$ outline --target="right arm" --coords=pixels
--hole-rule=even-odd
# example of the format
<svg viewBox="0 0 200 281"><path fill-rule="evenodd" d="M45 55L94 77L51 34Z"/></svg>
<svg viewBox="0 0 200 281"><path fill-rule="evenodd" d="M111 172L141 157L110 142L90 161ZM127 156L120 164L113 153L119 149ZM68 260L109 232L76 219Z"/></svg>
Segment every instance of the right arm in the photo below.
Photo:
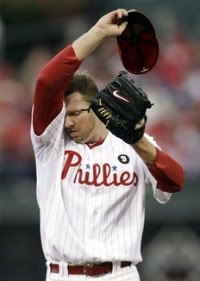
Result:
<svg viewBox="0 0 200 281"><path fill-rule="evenodd" d="M73 49L71 45L70 45L65 48L59 53L45 66L41 72L37 81L34 99L33 116L33 125L36 135L41 135L54 118L59 114L62 109L63 104L64 94L66 87L73 75L76 70L77 70L81 63L76 56Z"/></svg>
<svg viewBox="0 0 200 281"><path fill-rule="evenodd" d="M127 24L126 20L120 24L117 24L121 18L128 15L127 11L123 9L118 9L107 14L101 18L99 20L88 32L84 34L76 40L74 41L73 46L76 56L81 60L85 59L91 53L107 38L111 37L118 36L123 32Z"/></svg>
<svg viewBox="0 0 200 281"><path fill-rule="evenodd" d="M81 36L70 45L57 54L42 70L37 81L34 99L33 122L34 130L37 135L41 135L54 118L58 115L62 108L63 104L65 90L74 73L79 67L82 61L88 56L107 38L117 36L121 34L128 23L124 22L119 25L116 24L117 20L127 15L127 11L123 9L119 9L109 13L104 16L86 33Z"/></svg>

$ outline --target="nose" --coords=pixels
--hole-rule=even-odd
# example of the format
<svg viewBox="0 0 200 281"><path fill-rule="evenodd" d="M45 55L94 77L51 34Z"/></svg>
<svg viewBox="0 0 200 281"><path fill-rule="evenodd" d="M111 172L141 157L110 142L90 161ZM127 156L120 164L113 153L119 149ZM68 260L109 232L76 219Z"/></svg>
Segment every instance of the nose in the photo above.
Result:
<svg viewBox="0 0 200 281"><path fill-rule="evenodd" d="M74 126L74 122L72 118L69 117L71 116L66 115L65 120L64 126L66 130L67 129L72 128Z"/></svg>

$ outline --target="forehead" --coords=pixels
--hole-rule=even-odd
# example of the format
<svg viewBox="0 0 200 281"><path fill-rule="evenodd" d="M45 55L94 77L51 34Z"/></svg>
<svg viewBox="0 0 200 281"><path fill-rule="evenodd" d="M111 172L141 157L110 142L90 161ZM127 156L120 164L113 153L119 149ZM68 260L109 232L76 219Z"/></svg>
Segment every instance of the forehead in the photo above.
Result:
<svg viewBox="0 0 200 281"><path fill-rule="evenodd" d="M65 103L68 110L77 110L83 108L84 106L88 106L89 104L84 98L84 97L81 93L77 92L75 92L69 95L65 98Z"/></svg>

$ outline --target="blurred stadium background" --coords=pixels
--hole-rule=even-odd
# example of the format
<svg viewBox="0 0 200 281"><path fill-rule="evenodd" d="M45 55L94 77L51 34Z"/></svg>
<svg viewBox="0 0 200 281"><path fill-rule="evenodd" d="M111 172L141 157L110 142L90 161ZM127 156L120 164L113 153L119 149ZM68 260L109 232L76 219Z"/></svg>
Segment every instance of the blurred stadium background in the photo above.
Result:
<svg viewBox="0 0 200 281"><path fill-rule="evenodd" d="M200 73L200 16L200 2L196 0L137 0L133 1L125 0L100 0L56 0L0 0L0 242L0 281L34 281L45 280L45 264L40 244L39 229L39 215L35 193L35 174L34 159L29 136L31 104L37 75L44 64L60 49L87 30L103 13L122 6L127 9L135 8L143 12L152 20L158 36L160 47L159 61L153 71L147 74L134 77L143 87L155 104L149 115L147 131L154 136L160 146L167 151L182 163L186 170L186 182L183 192L174 196L170 203L165 206L161 206L153 200L151 192L147 190L146 207L146 222L144 233L142 250L144 261L139 267L142 281L155 281L182 280L199 281L200 275L200 206L199 202L200 194ZM117 55L115 40L110 40L93 53L83 65L96 80L100 88L110 81L122 67Z"/></svg>

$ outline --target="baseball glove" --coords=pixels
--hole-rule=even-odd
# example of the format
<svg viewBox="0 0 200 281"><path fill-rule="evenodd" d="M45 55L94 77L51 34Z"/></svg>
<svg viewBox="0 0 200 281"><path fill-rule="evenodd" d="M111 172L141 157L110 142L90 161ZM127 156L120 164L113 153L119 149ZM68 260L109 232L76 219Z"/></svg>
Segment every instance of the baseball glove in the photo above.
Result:
<svg viewBox="0 0 200 281"><path fill-rule="evenodd" d="M146 120L147 122L146 112L147 108L151 108L152 104L149 100L147 96L141 88L137 86L134 80L129 76L127 72L121 71L113 81L107 85L104 89L100 91L97 95L92 101L91 107L97 116L113 134L125 141L126 143L133 144L137 142L143 135L145 130Z"/></svg>

